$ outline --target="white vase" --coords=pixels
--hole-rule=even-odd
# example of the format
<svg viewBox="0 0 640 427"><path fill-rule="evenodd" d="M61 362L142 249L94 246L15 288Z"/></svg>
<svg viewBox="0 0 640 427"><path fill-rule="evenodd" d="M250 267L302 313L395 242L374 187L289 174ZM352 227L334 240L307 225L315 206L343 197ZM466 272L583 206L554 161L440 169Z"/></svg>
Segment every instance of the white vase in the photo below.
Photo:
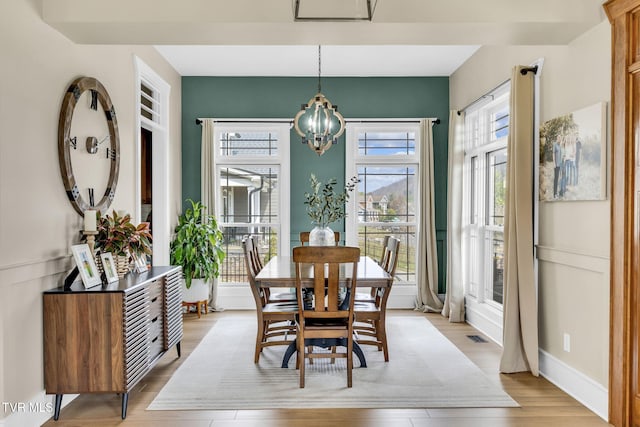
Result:
<svg viewBox="0 0 640 427"><path fill-rule="evenodd" d="M316 226L310 231L309 238L309 246L335 246L335 235L332 229L328 227L324 227Z"/></svg>
<svg viewBox="0 0 640 427"><path fill-rule="evenodd" d="M209 297L209 283L201 279L192 279L190 288L186 288L185 282L183 279L182 286L182 301L187 302L193 302L208 301Z"/></svg>

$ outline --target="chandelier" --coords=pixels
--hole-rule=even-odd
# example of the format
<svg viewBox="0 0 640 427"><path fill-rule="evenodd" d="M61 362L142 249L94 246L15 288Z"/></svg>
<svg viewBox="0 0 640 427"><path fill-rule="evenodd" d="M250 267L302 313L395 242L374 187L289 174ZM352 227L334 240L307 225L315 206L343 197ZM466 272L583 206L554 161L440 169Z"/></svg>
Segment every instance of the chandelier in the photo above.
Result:
<svg viewBox="0 0 640 427"><path fill-rule="evenodd" d="M332 105L330 101L321 93L321 46L318 46L318 93L310 99L308 103L302 105L301 109L294 118L294 126L295 130L302 138L302 143L307 145L320 156L334 144L338 142L338 138L344 133L345 127L344 117L339 113L337 105Z"/></svg>

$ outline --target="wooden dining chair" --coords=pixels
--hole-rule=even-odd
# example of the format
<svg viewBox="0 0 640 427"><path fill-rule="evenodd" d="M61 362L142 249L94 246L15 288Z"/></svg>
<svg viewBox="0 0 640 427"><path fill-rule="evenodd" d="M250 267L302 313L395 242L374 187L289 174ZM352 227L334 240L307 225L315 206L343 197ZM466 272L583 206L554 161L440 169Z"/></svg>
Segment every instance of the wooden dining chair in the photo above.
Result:
<svg viewBox="0 0 640 427"><path fill-rule="evenodd" d="M257 274L263 267L263 260L259 251L256 237L252 235L247 235L242 237L247 240L248 252L250 254L253 270ZM265 299L265 303L296 302L296 297L294 292L272 292L270 288L264 288L262 291Z"/></svg>
<svg viewBox="0 0 640 427"><path fill-rule="evenodd" d="M388 247L388 241L391 236L385 235L383 238L381 255L377 262L381 267L388 263L388 259L390 255ZM362 292L356 292L356 302L368 302L372 303L375 302L376 294L377 290L375 288L371 288L368 293Z"/></svg>
<svg viewBox="0 0 640 427"><path fill-rule="evenodd" d="M317 358L347 358L347 386L352 387L353 349L353 332L354 298L350 297L357 284L357 268L361 250L356 247L344 247L301 246L293 249L293 256L296 272L296 289L299 301L302 301L303 282L303 268L313 268L313 281L314 299L313 306L299 304L297 322L297 355L300 374L300 387L303 388L305 383L305 361ZM346 352L331 352L315 353L306 351L308 345L313 345L314 340L320 340L324 343L332 341L337 345L346 347ZM347 295L340 300L340 275L341 265L345 265L344 271L351 273L346 275Z"/></svg>
<svg viewBox="0 0 640 427"><path fill-rule="evenodd" d="M298 312L298 307L296 302L281 302L277 303L269 302L264 292L265 288L258 287L255 278L258 272L258 263L256 260L255 247L252 239L245 237L242 241L247 276L253 297L255 301L257 318L257 332L254 359L254 363L258 363L262 349L269 346L286 345L291 344L296 332L295 319Z"/></svg>
<svg viewBox="0 0 640 427"><path fill-rule="evenodd" d="M308 231L302 231L304 232L300 232L299 238L302 246L306 244L308 245L310 232ZM336 246L338 246L340 241L340 232L338 231L334 231L334 237Z"/></svg>
<svg viewBox="0 0 640 427"><path fill-rule="evenodd" d="M362 301L356 300L354 312L355 322L354 329L356 333L358 345L373 345L383 352L385 361L388 362L389 358L386 331L386 309L388 300L392 287L398 260L398 254L400 246L400 240L394 237L388 236L385 247L381 266L390 276L386 287L382 287L372 288L373 301Z"/></svg>

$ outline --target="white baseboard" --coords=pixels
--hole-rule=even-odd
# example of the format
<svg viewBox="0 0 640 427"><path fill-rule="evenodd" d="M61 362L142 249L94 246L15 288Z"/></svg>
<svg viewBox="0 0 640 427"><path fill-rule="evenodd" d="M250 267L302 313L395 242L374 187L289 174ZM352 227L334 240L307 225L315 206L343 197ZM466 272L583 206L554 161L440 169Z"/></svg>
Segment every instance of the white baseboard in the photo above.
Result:
<svg viewBox="0 0 640 427"><path fill-rule="evenodd" d="M8 416L0 420L0 427L13 427L36 426L41 425L53 417L55 397L54 395L47 395L43 390L30 400L25 402L1 402L0 410ZM75 394L64 394L62 402L61 409L65 407L79 395Z"/></svg>
<svg viewBox="0 0 640 427"><path fill-rule="evenodd" d="M466 322L487 336L502 347L503 331L502 312L486 304L479 304L474 300L468 297L465 300L465 312Z"/></svg>
<svg viewBox="0 0 640 427"><path fill-rule="evenodd" d="M388 299L387 306L390 309L413 309L415 306L417 294L416 287L415 285L394 285Z"/></svg>
<svg viewBox="0 0 640 427"><path fill-rule="evenodd" d="M242 283L238 284L218 284L218 294L217 305L225 309L236 310L256 309L256 308L254 299L250 289L248 283Z"/></svg>
<svg viewBox="0 0 640 427"><path fill-rule="evenodd" d="M600 384L558 359L543 350L539 350L539 366L540 374L555 385L577 400L604 420L608 421L608 390Z"/></svg>

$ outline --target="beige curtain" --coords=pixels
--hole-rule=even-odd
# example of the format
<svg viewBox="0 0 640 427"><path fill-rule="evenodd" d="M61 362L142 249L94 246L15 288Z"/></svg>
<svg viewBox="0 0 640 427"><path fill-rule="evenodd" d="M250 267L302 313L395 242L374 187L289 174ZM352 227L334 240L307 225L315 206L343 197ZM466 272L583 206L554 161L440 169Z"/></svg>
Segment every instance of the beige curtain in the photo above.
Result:
<svg viewBox="0 0 640 427"><path fill-rule="evenodd" d="M416 310L438 312L442 311L442 303L439 299L437 293L438 280L435 226L433 163L433 137L432 130L433 120L423 118L420 122L421 131L419 177L420 194L422 203L420 205L418 234L417 238L418 244L418 264L416 268L418 287Z"/></svg>
<svg viewBox="0 0 640 427"><path fill-rule="evenodd" d="M202 132L201 141L201 201L203 205L207 207L207 213L215 215L215 183L216 183L214 158L215 154L215 140L214 119L203 119L201 125ZM210 311L220 311L223 309L217 305L218 284L216 278L210 284L210 294L208 303Z"/></svg>
<svg viewBox="0 0 640 427"><path fill-rule="evenodd" d="M442 314L449 318L449 322L464 322L465 316L463 273L462 228L463 180L464 152L464 113L459 113L455 110L451 110L449 117L448 164L447 223L447 257L446 294Z"/></svg>
<svg viewBox="0 0 640 427"><path fill-rule="evenodd" d="M538 334L537 297L534 276L533 237L533 149L534 131L533 127L534 113L534 72L527 72L523 75L520 71L528 67L517 66L512 70L510 104L510 118L507 155L507 177L505 203L504 252L503 353L500 364L500 372L507 373L530 371L533 375L538 376Z"/></svg>

